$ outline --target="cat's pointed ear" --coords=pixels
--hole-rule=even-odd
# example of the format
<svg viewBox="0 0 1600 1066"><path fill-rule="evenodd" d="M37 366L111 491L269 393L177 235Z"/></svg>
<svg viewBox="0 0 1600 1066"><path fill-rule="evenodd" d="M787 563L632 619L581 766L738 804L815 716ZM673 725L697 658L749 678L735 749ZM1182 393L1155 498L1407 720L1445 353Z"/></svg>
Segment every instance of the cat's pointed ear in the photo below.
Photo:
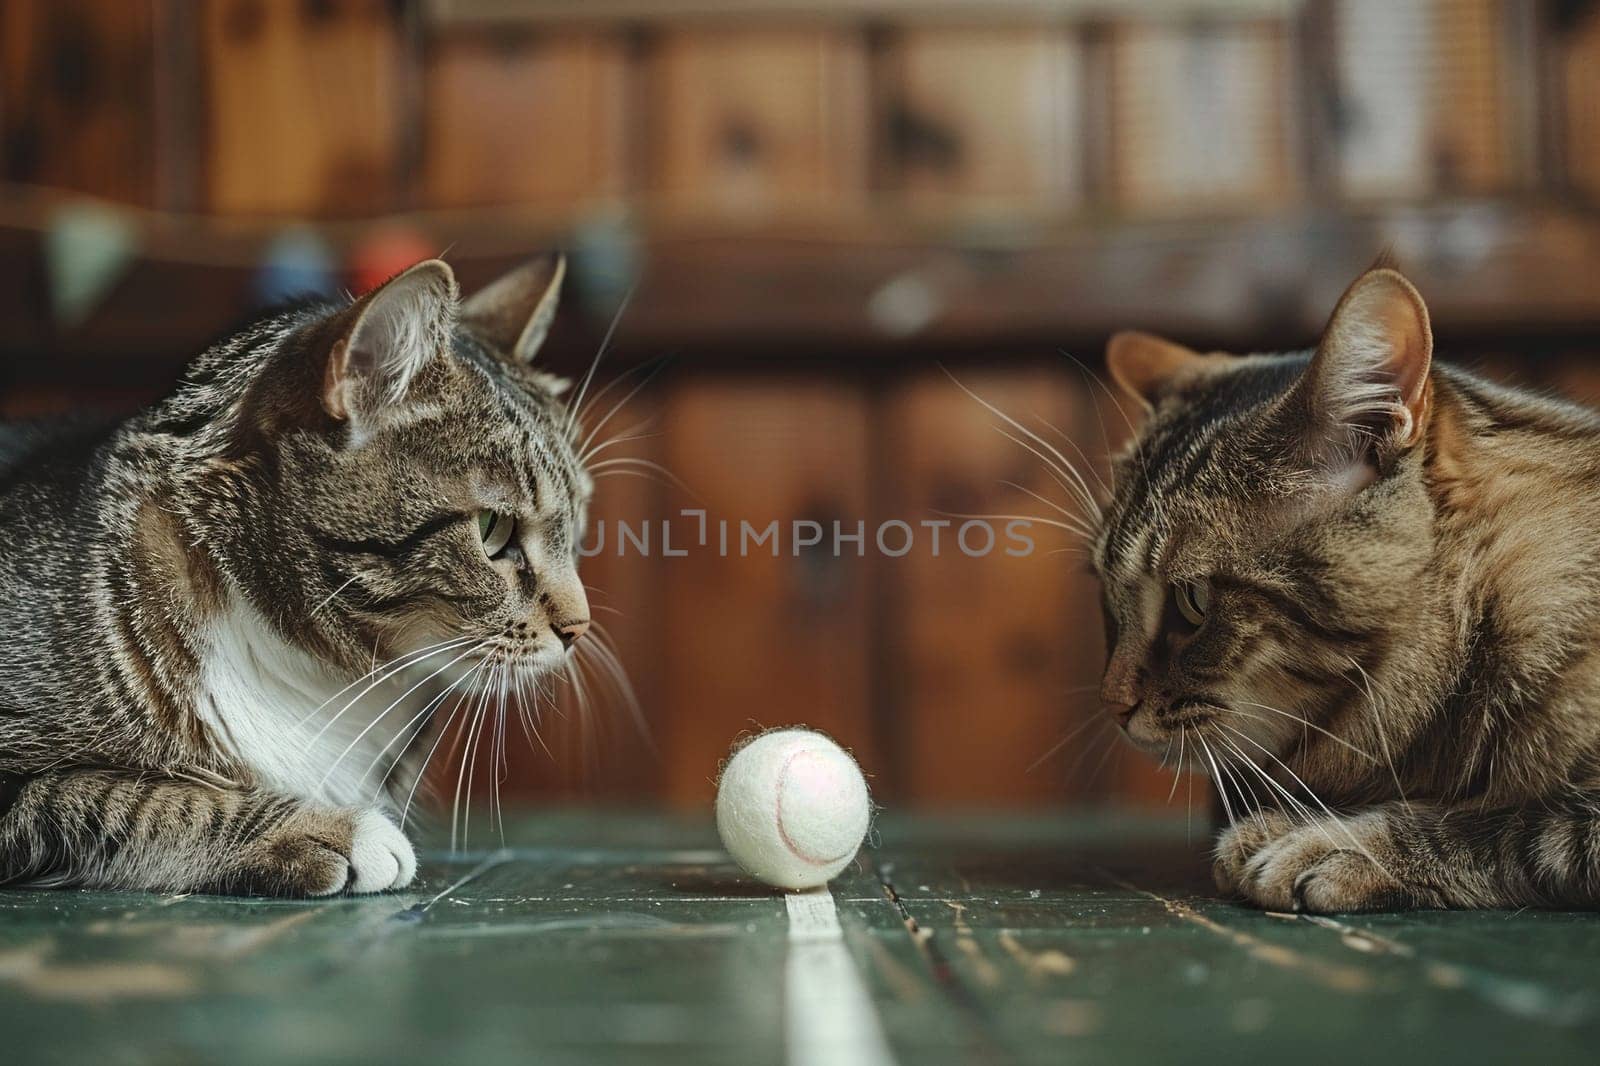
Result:
<svg viewBox="0 0 1600 1066"><path fill-rule="evenodd" d="M1313 449L1324 460L1345 464L1347 469L1363 470L1368 480L1376 469L1375 456L1386 449L1390 454L1408 449L1422 439L1429 412L1432 336L1427 307L1415 288L1396 270L1382 265L1366 272L1351 285L1335 308L1302 383L1304 398L1309 407Z"/></svg>
<svg viewBox="0 0 1600 1066"><path fill-rule="evenodd" d="M414 265L362 297L352 308L349 323L331 349L323 376L322 406L331 417L342 421L363 422L377 417L384 407L402 401L416 375L445 349L457 306L457 284L449 265L435 258Z"/></svg>
<svg viewBox="0 0 1600 1066"><path fill-rule="evenodd" d="M555 314L565 270L565 256L553 253L541 256L504 275L465 301L462 310L462 321L514 361L526 364L533 360L547 335Z"/></svg>
<svg viewBox="0 0 1600 1066"><path fill-rule="evenodd" d="M1163 389L1187 370L1197 369L1206 363L1207 357L1179 344L1143 332L1125 331L1114 334L1108 343L1106 354L1108 369L1113 379L1125 392L1142 403L1147 410L1154 408Z"/></svg>

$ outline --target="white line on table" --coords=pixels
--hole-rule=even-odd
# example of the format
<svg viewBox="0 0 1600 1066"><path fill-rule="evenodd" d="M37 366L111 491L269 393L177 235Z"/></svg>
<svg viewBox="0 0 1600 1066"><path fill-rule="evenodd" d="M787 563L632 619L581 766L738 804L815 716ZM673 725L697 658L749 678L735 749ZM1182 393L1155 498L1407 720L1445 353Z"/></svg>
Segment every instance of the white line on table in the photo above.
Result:
<svg viewBox="0 0 1600 1066"><path fill-rule="evenodd" d="M875 1007L844 944L833 896L825 886L786 895L789 930L785 1000L785 1042L788 1066L892 1066L895 1061L883 1033Z"/></svg>

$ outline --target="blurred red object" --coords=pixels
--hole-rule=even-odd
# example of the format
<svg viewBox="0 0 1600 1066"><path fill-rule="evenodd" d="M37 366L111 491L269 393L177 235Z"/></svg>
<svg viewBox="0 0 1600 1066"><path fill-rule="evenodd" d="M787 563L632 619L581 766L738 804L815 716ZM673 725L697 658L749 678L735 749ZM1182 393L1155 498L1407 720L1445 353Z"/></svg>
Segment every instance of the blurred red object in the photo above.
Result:
<svg viewBox="0 0 1600 1066"><path fill-rule="evenodd" d="M359 296L418 262L434 257L437 253L434 242L417 230L405 226L387 225L371 231L352 251L348 264L348 274L352 292Z"/></svg>

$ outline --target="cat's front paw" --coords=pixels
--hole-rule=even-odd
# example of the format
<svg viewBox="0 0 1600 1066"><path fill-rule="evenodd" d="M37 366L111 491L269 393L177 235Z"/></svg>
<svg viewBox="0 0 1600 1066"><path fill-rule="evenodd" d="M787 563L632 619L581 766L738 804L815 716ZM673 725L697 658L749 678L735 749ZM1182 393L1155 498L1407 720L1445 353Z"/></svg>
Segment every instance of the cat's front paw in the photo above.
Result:
<svg viewBox="0 0 1600 1066"><path fill-rule="evenodd" d="M1372 812L1347 818L1320 818L1298 823L1277 811L1243 820L1219 839L1214 870L1219 887L1268 910L1320 913L1355 912L1409 906L1404 886L1392 871L1395 861L1382 813Z"/></svg>
<svg viewBox="0 0 1600 1066"><path fill-rule="evenodd" d="M411 883L417 870L414 850L408 839L388 818L375 809L327 809L307 808L297 812L250 847L242 858L235 880L243 891L263 895L321 897L343 892L372 893L402 888Z"/></svg>

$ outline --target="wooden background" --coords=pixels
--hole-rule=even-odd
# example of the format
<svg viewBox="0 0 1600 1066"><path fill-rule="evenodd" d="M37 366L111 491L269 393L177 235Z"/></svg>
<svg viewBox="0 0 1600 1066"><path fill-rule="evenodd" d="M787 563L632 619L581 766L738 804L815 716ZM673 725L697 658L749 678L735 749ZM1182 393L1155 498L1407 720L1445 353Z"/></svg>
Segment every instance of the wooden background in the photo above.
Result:
<svg viewBox="0 0 1600 1066"><path fill-rule="evenodd" d="M0 415L128 405L161 391L182 361L249 308L264 245L290 225L311 224L343 255L398 219L448 255L469 287L542 246L573 252L574 288L550 347L554 365L582 372L630 282L638 283L603 376L667 359L611 427L642 426L621 452L662 464L677 481L605 478L597 518L659 522L693 506L730 521L919 521L947 513L1051 514L1031 493L1066 503L1046 471L949 377L1098 463L1127 425L1097 374L1104 337L1122 326L1165 330L1191 343L1247 350L1307 345L1343 285L1382 248L1395 252L1434 306L1441 354L1522 381L1600 399L1600 218L1600 17L1592 4L1467 0L1147 0L1143 2L900 0L399 0L7 0L0 8ZM881 801L896 807L1165 801L1175 783L1115 744L1093 696L1102 650L1094 588L1069 537L1041 531L1032 557L847 554L593 558L585 573L642 701L648 737L613 702L545 720L545 750L512 750L507 795L701 805L731 738L755 726L804 721L831 730L864 760ZM88 320L68 326L52 319L41 243L54 211L80 193L119 204L142 235L136 260Z"/></svg>

